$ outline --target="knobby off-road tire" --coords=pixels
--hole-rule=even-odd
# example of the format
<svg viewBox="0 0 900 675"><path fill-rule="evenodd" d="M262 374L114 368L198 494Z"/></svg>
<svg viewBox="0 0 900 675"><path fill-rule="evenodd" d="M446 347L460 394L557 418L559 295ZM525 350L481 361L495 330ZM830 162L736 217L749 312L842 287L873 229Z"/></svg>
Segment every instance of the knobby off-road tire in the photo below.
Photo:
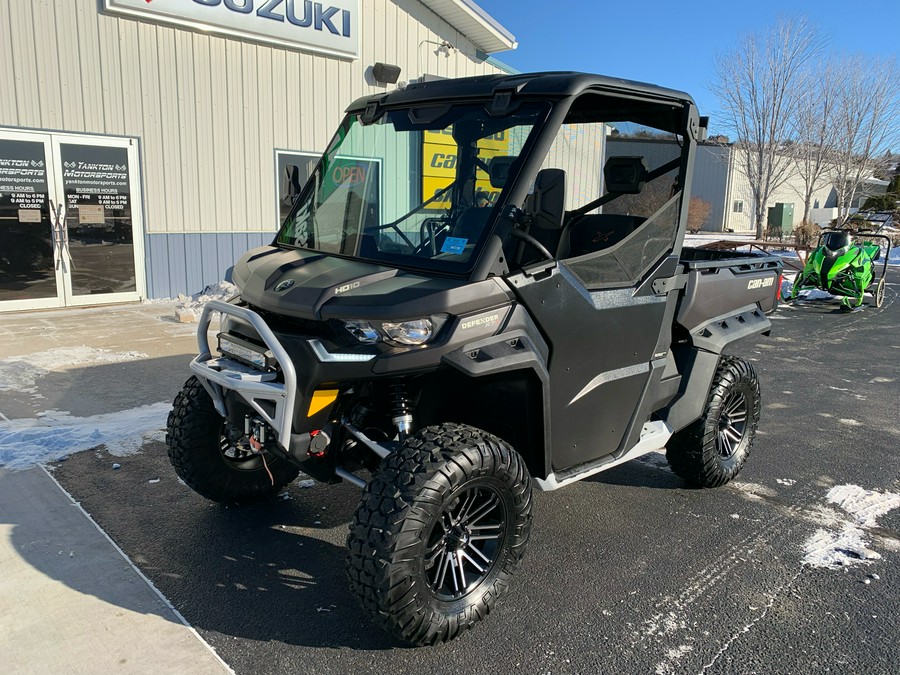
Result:
<svg viewBox="0 0 900 675"><path fill-rule="evenodd" d="M258 453L248 457L233 457L233 445L225 438L225 420L216 411L211 397L196 377L192 376L176 397L168 417L166 441L170 461L179 477L196 492L210 500L228 504L247 504L262 501L276 494L298 476L299 469L266 452L265 461L272 476L271 480L261 457Z"/></svg>
<svg viewBox="0 0 900 675"><path fill-rule="evenodd" d="M733 356L721 356L713 381L703 416L672 436L667 446L666 456L672 470L690 485L696 487L717 487L725 484L736 476L747 459L757 429L760 413L760 390L757 376L751 364Z"/></svg>
<svg viewBox="0 0 900 675"><path fill-rule="evenodd" d="M416 645L435 644L454 639L486 616L508 585L525 551L531 528L532 487L530 477L521 456L502 440L472 427L456 424L444 424L426 428L409 438L383 461L379 471L368 485L349 529L347 567L351 589L382 627L400 639Z"/></svg>

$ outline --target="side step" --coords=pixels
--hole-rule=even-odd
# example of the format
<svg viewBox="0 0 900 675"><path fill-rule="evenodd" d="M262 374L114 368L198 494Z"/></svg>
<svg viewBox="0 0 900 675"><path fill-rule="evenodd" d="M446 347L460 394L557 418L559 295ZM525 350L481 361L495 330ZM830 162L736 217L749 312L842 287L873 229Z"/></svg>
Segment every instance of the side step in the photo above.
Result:
<svg viewBox="0 0 900 675"><path fill-rule="evenodd" d="M618 458L604 457L585 465L575 473L558 479L555 473L550 473L546 479L533 479L538 488L543 491L549 491L554 490L604 471L651 452L663 450L672 434L672 430L664 421L651 421L644 424L638 443Z"/></svg>

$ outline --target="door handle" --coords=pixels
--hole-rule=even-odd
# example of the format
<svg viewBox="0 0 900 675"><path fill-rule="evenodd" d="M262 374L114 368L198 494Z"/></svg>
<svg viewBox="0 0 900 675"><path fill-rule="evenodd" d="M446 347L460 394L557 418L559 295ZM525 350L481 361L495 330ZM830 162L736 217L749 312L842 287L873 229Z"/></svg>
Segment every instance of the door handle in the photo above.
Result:
<svg viewBox="0 0 900 675"><path fill-rule="evenodd" d="M58 204L54 204L53 200L49 200L54 245L58 250L55 269L60 269L61 264L64 274L69 271L66 266L66 260L70 268L73 268L71 255L68 248L68 234L64 219L64 206L62 202Z"/></svg>
<svg viewBox="0 0 900 675"><path fill-rule="evenodd" d="M74 270L74 262L69 247L69 238L68 227L65 218L65 211L66 211L63 201L58 206L58 218L62 242L61 245L69 266L70 270Z"/></svg>

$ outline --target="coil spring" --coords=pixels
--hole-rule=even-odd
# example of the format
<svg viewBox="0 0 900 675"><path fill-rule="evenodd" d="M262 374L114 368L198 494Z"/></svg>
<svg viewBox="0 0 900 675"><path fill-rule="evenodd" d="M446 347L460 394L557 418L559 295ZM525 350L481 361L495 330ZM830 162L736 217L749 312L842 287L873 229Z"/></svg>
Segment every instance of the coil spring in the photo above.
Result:
<svg viewBox="0 0 900 675"><path fill-rule="evenodd" d="M392 417L395 418L403 417L409 414L409 405L405 383L400 382L396 383L392 383L389 387L392 410Z"/></svg>

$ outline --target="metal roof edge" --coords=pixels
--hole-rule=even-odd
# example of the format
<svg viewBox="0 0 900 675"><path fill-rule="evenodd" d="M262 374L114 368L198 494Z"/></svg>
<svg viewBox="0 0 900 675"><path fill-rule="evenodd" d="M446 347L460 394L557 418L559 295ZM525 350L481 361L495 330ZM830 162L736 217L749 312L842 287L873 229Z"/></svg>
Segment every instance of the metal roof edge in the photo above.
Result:
<svg viewBox="0 0 900 675"><path fill-rule="evenodd" d="M496 52L515 49L518 44L515 37L512 33L472 0L420 0L423 4L434 12L442 19L465 35L480 50L488 54ZM475 30L470 27L460 26L458 19L454 17L452 9L461 12L474 21Z"/></svg>

